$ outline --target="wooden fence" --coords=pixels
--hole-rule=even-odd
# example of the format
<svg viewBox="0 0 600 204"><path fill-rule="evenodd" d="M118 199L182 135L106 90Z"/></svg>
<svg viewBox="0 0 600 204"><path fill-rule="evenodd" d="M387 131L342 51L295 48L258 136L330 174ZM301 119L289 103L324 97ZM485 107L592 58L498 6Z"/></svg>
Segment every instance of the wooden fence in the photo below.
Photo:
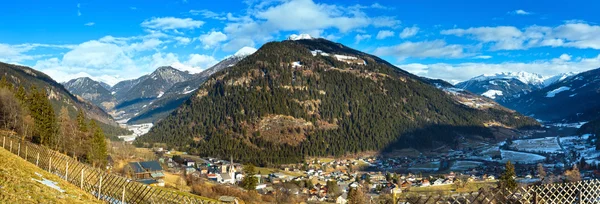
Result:
<svg viewBox="0 0 600 204"><path fill-rule="evenodd" d="M444 196L442 195L417 196L406 199L403 203L420 204L492 204L498 203L537 204L595 204L600 203L600 180L587 180L578 182L549 184L541 185L535 185L524 187L520 187L515 190L483 189L477 192L449 195Z"/></svg>
<svg viewBox="0 0 600 204"><path fill-rule="evenodd" d="M100 169L89 166L63 154L42 146L11 136L2 136L2 147L10 152L43 169L59 176L63 179L77 186L101 200L111 203L186 203L212 204L216 202L192 194L162 189L157 187L153 187L140 183L132 181L124 177L107 173Z"/></svg>

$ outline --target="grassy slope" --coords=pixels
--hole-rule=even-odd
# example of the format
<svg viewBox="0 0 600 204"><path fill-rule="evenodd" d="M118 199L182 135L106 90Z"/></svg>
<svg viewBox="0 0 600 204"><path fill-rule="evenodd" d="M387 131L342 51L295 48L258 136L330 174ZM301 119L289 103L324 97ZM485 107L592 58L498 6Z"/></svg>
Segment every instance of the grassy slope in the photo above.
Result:
<svg viewBox="0 0 600 204"><path fill-rule="evenodd" d="M22 159L4 149L0 149L0 178L0 203L102 203L94 198L91 194L86 193L75 186L63 180L57 176L49 173ZM45 178L58 183L57 185L66 192L62 193L43 184L37 182L31 179L42 180L36 173L40 174Z"/></svg>

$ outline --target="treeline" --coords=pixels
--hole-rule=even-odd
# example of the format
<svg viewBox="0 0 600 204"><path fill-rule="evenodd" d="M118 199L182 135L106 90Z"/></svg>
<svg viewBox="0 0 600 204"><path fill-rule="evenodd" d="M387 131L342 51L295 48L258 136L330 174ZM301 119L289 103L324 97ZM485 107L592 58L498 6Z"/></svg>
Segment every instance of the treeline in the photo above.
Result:
<svg viewBox="0 0 600 204"><path fill-rule="evenodd" d="M459 104L443 92L421 80L392 67L373 56L363 56L367 65L349 64L327 56L313 56L302 44L287 41L282 43L267 43L255 54L243 60L233 67L219 72L199 88L209 93L204 97L193 97L152 129L150 133L136 139L136 144L141 146L159 142L204 156L216 156L226 158L233 156L235 160L262 165L302 162L306 156L337 156L364 151L394 149L405 147L422 148L433 148L441 143L452 144L459 135L478 135L492 138L492 132L482 124L493 121L517 128L540 125L534 120L512 112L493 109L477 110ZM261 119L270 115L284 115L303 119L312 123L315 127L305 131L305 138L296 146L262 138L258 124ZM312 49L331 50L341 45L333 44L311 44ZM316 106L304 106L300 102L319 101ZM283 130L279 138L292 137ZM299 61L302 66L294 67L289 64Z"/></svg>
<svg viewBox="0 0 600 204"><path fill-rule="evenodd" d="M102 166L106 164L107 156L107 150L105 137L103 131L95 121L86 119L83 111L79 110L77 117L73 119L69 114L67 107L62 107L58 114L55 113L45 89L39 89L34 86L27 90L22 86L14 87L10 82L9 84L4 76L0 81L0 122L2 129L16 132L22 139L31 141L35 143L40 144L96 166Z"/></svg>

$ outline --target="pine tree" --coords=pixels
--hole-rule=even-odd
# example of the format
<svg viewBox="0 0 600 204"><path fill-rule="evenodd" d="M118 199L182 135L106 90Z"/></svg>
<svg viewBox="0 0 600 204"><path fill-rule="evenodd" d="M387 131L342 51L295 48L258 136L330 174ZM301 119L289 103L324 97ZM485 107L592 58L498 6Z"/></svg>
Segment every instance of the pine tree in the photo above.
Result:
<svg viewBox="0 0 600 204"><path fill-rule="evenodd" d="M500 189L514 191L517 187L517 183L515 179L516 174L515 173L515 168L513 164L509 161L507 161L504 173L501 176L498 184Z"/></svg>
<svg viewBox="0 0 600 204"><path fill-rule="evenodd" d="M246 175L242 181L241 183L241 187L245 189L250 191L252 190L256 190L256 186L258 185L258 178L255 177L256 171L254 165L250 164L249 164L244 167L244 171L246 174Z"/></svg>
<svg viewBox="0 0 600 204"><path fill-rule="evenodd" d="M86 123L85 114L83 111L83 110L80 109L77 115L77 122L79 131L84 132L82 133L87 133L88 131L88 124Z"/></svg>
<svg viewBox="0 0 600 204"><path fill-rule="evenodd" d="M91 120L90 127L93 132L92 139L91 137L90 147L87 155L90 162L91 162L93 166L98 167L104 168L106 166L107 158L107 146L104 134L102 130L98 126L94 120Z"/></svg>

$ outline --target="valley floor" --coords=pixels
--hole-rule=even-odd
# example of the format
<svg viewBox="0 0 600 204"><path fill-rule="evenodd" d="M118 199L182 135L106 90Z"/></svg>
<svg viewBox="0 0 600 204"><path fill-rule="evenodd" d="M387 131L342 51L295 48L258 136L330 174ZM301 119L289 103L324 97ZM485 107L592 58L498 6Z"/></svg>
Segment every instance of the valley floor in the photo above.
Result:
<svg viewBox="0 0 600 204"><path fill-rule="evenodd" d="M90 203L102 203L89 194L56 176L43 170L11 153L4 149L0 148L0 177L0 203Z"/></svg>

